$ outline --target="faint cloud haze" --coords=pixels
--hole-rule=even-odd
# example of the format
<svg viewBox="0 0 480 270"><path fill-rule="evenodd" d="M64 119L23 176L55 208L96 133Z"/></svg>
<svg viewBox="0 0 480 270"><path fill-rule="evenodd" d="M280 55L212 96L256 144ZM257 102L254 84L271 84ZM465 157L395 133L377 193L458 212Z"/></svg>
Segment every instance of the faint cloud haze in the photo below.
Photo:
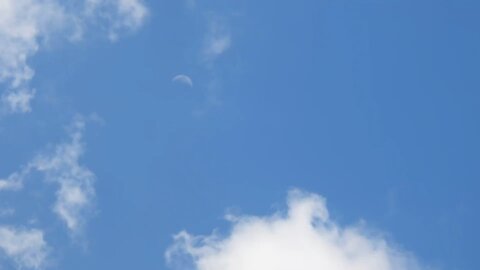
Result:
<svg viewBox="0 0 480 270"><path fill-rule="evenodd" d="M232 43L231 33L227 24L225 21L215 17L211 17L209 20L208 32L206 34L205 39L205 43L203 51L204 56L207 62L211 62L223 54L231 47Z"/></svg>

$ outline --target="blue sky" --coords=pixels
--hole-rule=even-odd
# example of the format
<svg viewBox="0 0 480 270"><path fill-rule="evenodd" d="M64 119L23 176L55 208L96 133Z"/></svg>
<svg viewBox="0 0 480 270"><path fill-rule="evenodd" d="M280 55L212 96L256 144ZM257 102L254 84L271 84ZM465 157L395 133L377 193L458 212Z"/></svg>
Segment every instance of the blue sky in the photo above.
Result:
<svg viewBox="0 0 480 270"><path fill-rule="evenodd" d="M0 0L0 269L132 269L247 270L326 269L332 270L477 269L479 189L480 81L478 71L480 40L480 3L468 0L361 0L291 1L75 0L68 5L58 0ZM294 246L306 251L296 253Z"/></svg>

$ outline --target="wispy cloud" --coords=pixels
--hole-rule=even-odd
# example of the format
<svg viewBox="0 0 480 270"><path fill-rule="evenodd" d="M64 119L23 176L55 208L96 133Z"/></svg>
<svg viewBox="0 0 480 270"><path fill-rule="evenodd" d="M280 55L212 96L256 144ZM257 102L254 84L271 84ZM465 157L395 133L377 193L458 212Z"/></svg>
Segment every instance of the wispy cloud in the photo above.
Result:
<svg viewBox="0 0 480 270"><path fill-rule="evenodd" d="M0 100L1 113L23 113L31 111L31 101L35 95L35 90L30 88L29 83L35 73L28 63L29 59L37 53L44 42L57 37L64 37L77 40L82 38L88 29L105 28L110 39L116 40L119 32L136 30L141 25L147 16L148 11L141 0L76 0L72 1L52 0L1 0L0 5L0 81L5 89L2 93Z"/></svg>
<svg viewBox="0 0 480 270"><path fill-rule="evenodd" d="M106 29L109 39L113 41L117 40L120 32L136 30L143 24L149 12L142 0L86 0L86 19L82 19L84 24L95 24L101 21Z"/></svg>
<svg viewBox="0 0 480 270"><path fill-rule="evenodd" d="M173 266L178 266L182 269L211 270L289 270L293 269L312 270L324 269L333 270L409 270L422 269L414 258L407 253L400 250L380 236L376 236L360 226L344 227L334 222L329 216L324 198L314 194L305 193L294 189L289 193L287 213L276 213L271 216L260 217L252 216L229 217L232 224L231 232L225 236L215 234L208 236L194 236L184 231L176 235L174 244L166 253L166 259Z"/></svg>
<svg viewBox="0 0 480 270"><path fill-rule="evenodd" d="M214 61L228 50L232 44L232 40L230 31L228 26L225 21L215 17L211 16L208 23L209 25L208 32L206 33L205 42L203 50L203 54L206 61L210 62Z"/></svg>
<svg viewBox="0 0 480 270"><path fill-rule="evenodd" d="M20 171L22 172L17 172L10 175L5 179L0 179L0 191L5 190L13 190L13 191L21 189L23 186L23 181L24 173L27 173L27 171Z"/></svg>
<svg viewBox="0 0 480 270"><path fill-rule="evenodd" d="M222 99L220 94L222 89L222 79L218 70L217 63L220 57L224 55L232 46L232 36L229 25L226 18L210 12L207 16L207 30L204 35L204 41L200 51L201 57L201 68L207 71L207 82L203 89L205 98L203 104L199 107L193 110L193 115L198 117L206 114L211 109L219 106L223 104Z"/></svg>
<svg viewBox="0 0 480 270"><path fill-rule="evenodd" d="M45 265L48 253L48 246L44 238L44 234L42 231L35 229L28 229L0 226L0 253L2 253L12 260L18 269L23 269L27 268L34 269L40 269Z"/></svg>
<svg viewBox="0 0 480 270"><path fill-rule="evenodd" d="M84 166L80 164L80 159L84 153L85 147L83 140L83 135L85 128L85 120L81 117L77 117L68 129L69 137L68 141L58 144L50 151L38 155L20 171L12 174L5 180L0 180L0 190L19 190L23 185L25 180L35 171L43 173L47 182L57 184L59 188L56 193L56 200L53 209L60 219L64 221L70 232L77 234L81 232L85 224L87 217L90 213L95 195L94 185L95 177L94 173Z"/></svg>
<svg viewBox="0 0 480 270"><path fill-rule="evenodd" d="M7 92L2 96L2 102L8 106L5 110L8 112L17 112L26 113L31 111L31 102L35 96L35 89L30 89L26 88L16 89L14 88Z"/></svg>
<svg viewBox="0 0 480 270"><path fill-rule="evenodd" d="M95 177L94 173L80 164L80 159L84 152L85 147L82 141L85 125L85 121L79 117L72 123L69 133L70 140L64 143L58 144L52 152L43 154L36 157L30 166L40 172L44 173L47 181L58 184L57 199L54 208L55 213L65 222L70 231L77 233L82 229L91 206L95 195L94 185Z"/></svg>

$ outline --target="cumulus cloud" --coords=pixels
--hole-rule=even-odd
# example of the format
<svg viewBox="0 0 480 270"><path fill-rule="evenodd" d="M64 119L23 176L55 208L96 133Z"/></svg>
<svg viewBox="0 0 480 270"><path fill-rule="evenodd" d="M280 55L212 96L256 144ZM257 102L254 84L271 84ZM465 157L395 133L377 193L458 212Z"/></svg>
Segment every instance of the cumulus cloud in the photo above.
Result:
<svg viewBox="0 0 480 270"><path fill-rule="evenodd" d="M31 101L35 95L35 90L29 87L29 81L34 77L34 70L28 65L28 60L38 52L44 42L58 36L65 36L70 39L81 39L87 30L93 28L105 28L110 39L116 40L119 32L134 30L141 26L147 15L148 11L141 0L75 0L71 1L55 0L1 0L0 5L0 83L4 85L0 101L2 113L31 112Z"/></svg>
<svg viewBox="0 0 480 270"><path fill-rule="evenodd" d="M44 239L44 235L42 231L35 229L26 229L0 226L0 253L2 253L15 262L17 268L22 269L27 268L38 269L44 266L48 253L48 245Z"/></svg>
<svg viewBox="0 0 480 270"><path fill-rule="evenodd" d="M305 270L417 270L422 269L413 257L407 253L401 251L380 236L376 236L359 226L344 227L334 222L329 216L324 198L314 194L305 193L298 190L293 190L288 195L288 213L276 213L271 216L261 217L251 216L229 217L232 224L231 232L225 236L221 236L215 233L209 236L194 236L184 231L174 236L174 243L166 253L167 262L173 266L178 266L182 269L211 270L290 270L294 269Z"/></svg>
<svg viewBox="0 0 480 270"><path fill-rule="evenodd" d="M47 182L57 184L59 188L56 193L56 200L53 209L60 219L63 220L70 231L75 234L81 231L92 208L93 201L95 197L95 192L94 185L95 177L94 173L84 166L80 164L80 160L85 150L85 146L82 140L85 127L85 120L81 117L77 117L70 126L69 131L69 141L58 144L50 151L38 155L19 172L12 173L6 180L0 180L0 191L3 183L3 189L17 190L21 188L25 180L31 173L35 171L43 173Z"/></svg>

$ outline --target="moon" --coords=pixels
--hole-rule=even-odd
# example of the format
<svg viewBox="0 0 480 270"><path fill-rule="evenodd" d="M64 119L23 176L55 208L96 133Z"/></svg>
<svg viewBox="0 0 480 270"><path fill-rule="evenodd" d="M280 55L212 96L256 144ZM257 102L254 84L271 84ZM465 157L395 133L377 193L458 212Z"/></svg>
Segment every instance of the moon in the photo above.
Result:
<svg viewBox="0 0 480 270"><path fill-rule="evenodd" d="M180 74L173 77L172 80L173 83L177 83L182 84L189 87L193 87L193 83L192 79L188 76L184 74Z"/></svg>

